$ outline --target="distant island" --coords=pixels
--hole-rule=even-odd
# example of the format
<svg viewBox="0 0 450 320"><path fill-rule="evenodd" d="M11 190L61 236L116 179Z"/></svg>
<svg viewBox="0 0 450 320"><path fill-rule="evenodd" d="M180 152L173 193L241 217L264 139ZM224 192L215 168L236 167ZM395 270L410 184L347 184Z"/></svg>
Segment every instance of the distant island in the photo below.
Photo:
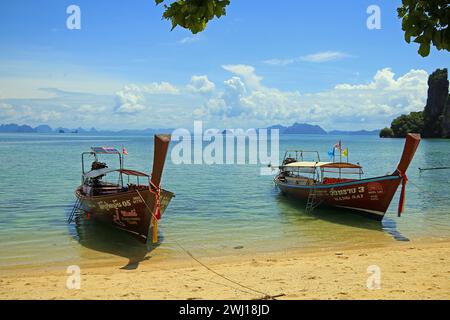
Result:
<svg viewBox="0 0 450 320"><path fill-rule="evenodd" d="M75 129L72 129L60 127L54 129L47 125L40 125L34 128L28 125L8 124L2 124L0 127L0 133L45 133L52 134L50 133L65 134L113 134L130 135L153 134L160 133L165 134L169 134L175 129L154 129L132 130L121 130L117 131L107 130L98 130L94 128L88 129L79 128Z"/></svg>
<svg viewBox="0 0 450 320"><path fill-rule="evenodd" d="M276 125L266 128L269 129L278 129L280 132L280 134L309 134L328 135L326 134L333 135L377 135L380 130L376 130L368 131L367 130L351 131L333 130L328 132L326 131L318 125L312 125L304 123L295 123L291 126L286 127L281 125Z"/></svg>
<svg viewBox="0 0 450 320"><path fill-rule="evenodd" d="M34 128L28 125L8 124L2 124L0 127L0 133L43 133L52 134L50 133L59 134L90 134L99 135L103 134L126 135L152 135L158 133L163 133L170 134L174 129L160 129L126 130L113 131L111 130L98 130L94 128L88 129L79 128L75 129L72 129L60 127L54 129L47 125L40 125ZM349 131L333 130L328 132L326 131L318 125L312 125L304 123L295 123L291 126L276 125L268 127L267 129L278 129L281 134L297 134L338 135L377 135L381 130L375 130L369 131L365 130L353 131ZM223 133L228 132L225 129Z"/></svg>
<svg viewBox="0 0 450 320"><path fill-rule="evenodd" d="M379 134L381 138L399 138L404 137L409 133L419 133L425 138L450 138L450 103L448 69L438 69L429 76L428 83L428 94L426 106L423 111L413 112L407 115L401 115L392 121L390 128L387 127L381 130Z"/></svg>

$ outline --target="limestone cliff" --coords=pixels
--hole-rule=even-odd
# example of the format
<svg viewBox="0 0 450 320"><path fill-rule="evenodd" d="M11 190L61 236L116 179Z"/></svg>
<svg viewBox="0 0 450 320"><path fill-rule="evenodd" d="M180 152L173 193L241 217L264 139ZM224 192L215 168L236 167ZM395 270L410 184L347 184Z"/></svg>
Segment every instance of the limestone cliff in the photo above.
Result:
<svg viewBox="0 0 450 320"><path fill-rule="evenodd" d="M427 138L435 138L443 136L443 126L447 124L444 118L445 117L447 100L449 93L449 88L448 73L447 69L438 69L431 74L428 80L428 96L426 105L423 113L424 121L423 136Z"/></svg>
<svg viewBox="0 0 450 320"><path fill-rule="evenodd" d="M428 83L428 94L426 106L423 111L416 112L412 112L408 115L401 115L392 121L390 130L386 127L380 134L381 137L403 137L412 132L421 133L424 138L450 138L450 100L449 89L448 70L446 69L438 69L429 76Z"/></svg>
<svg viewBox="0 0 450 320"><path fill-rule="evenodd" d="M450 138L450 95L448 95L447 100L445 111L442 118L442 133L443 137L448 138Z"/></svg>

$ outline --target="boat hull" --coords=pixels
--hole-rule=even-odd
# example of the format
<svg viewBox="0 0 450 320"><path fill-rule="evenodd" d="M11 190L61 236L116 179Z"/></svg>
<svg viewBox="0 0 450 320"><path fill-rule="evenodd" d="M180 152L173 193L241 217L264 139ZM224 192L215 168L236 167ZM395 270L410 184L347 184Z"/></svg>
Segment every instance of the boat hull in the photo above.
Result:
<svg viewBox="0 0 450 320"><path fill-rule="evenodd" d="M395 175L386 176L333 184L303 185L297 185L284 182L277 177L275 183L283 193L302 200L307 201L312 189L314 190L319 206L326 206L339 208L378 220L382 220L402 180L401 176Z"/></svg>
<svg viewBox="0 0 450 320"><path fill-rule="evenodd" d="M154 209L156 199L155 194L146 189L137 191L127 191L109 195L91 196L85 196L81 191L81 187L76 189L75 194L79 201L79 209L86 213L87 217L110 225L133 234L142 240L146 242L151 228L152 214L149 209ZM169 203L174 195L170 192L165 190L161 190L161 196L160 200L161 208L161 215L163 214ZM145 200L145 204L142 200L141 196Z"/></svg>

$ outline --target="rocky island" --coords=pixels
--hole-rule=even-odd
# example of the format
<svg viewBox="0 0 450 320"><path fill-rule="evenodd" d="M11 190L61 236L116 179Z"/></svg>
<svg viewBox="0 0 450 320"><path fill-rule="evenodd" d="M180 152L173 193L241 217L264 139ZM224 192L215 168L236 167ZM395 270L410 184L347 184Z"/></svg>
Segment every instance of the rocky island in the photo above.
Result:
<svg viewBox="0 0 450 320"><path fill-rule="evenodd" d="M423 111L413 112L407 115L402 115L392 121L390 128L386 127L380 131L380 137L384 138L395 137L404 137L410 132L420 133L425 138L450 138L450 100L449 89L448 70L446 69L438 69L429 76L428 83L428 94L426 106Z"/></svg>

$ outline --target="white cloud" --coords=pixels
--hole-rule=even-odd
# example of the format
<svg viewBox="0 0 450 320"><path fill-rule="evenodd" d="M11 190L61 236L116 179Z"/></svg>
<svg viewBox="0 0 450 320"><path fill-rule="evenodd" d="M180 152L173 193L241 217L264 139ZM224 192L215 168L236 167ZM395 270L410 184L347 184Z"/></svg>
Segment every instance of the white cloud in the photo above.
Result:
<svg viewBox="0 0 450 320"><path fill-rule="evenodd" d="M396 76L390 68L380 69L367 83L341 83L328 90L311 93L305 93L294 90L286 90L265 86L262 79L253 66L239 64L237 65L224 65L223 69L231 73L230 77L221 84L215 84L205 75L194 75L187 84L178 87L167 82L155 82L148 84L132 84L125 86L114 95L98 95L46 89L49 98L23 99L0 99L0 122L26 123L32 125L47 123L52 126L114 128L181 127L191 127L193 119L203 120L216 127L261 127L278 123L286 125L296 122L307 122L321 125L327 129L375 129L389 124L393 118L403 113L422 110L426 102L427 83L428 73L423 70L412 70L402 75Z"/></svg>
<svg viewBox="0 0 450 320"><path fill-rule="evenodd" d="M350 57L351 56L347 54L342 52L334 51L327 51L323 52L320 52L300 57L300 60L310 62L318 63L322 62L326 62L335 60L339 60L341 59Z"/></svg>
<svg viewBox="0 0 450 320"><path fill-rule="evenodd" d="M390 68L385 68L378 71L375 75L372 82L368 84L353 85L347 84L339 84L335 86L335 90L362 90L360 91L369 90L374 90L378 89L383 90L397 90L401 89L406 90L412 90L423 89L424 81L428 76L427 72L423 70L415 70L413 69L403 76L399 77L396 81L395 75Z"/></svg>
<svg viewBox="0 0 450 320"><path fill-rule="evenodd" d="M188 90L195 93L209 93L215 90L215 84L209 80L207 76L205 75L195 75L191 77L191 81L190 82L187 86Z"/></svg>
<svg viewBox="0 0 450 320"><path fill-rule="evenodd" d="M180 44L189 44L197 42L201 40L201 37L197 36L193 36L191 37L186 37L182 39L179 41L177 42Z"/></svg>
<svg viewBox="0 0 450 320"><path fill-rule="evenodd" d="M289 59L279 59L273 58L275 59L271 59L263 61L263 63L274 66L284 66L289 65L295 63L298 59L291 58Z"/></svg>
<svg viewBox="0 0 450 320"><path fill-rule="evenodd" d="M330 90L308 94L301 94L297 91L284 91L274 88L265 87L260 82L258 87L250 87L243 76L260 79L255 73L254 68L226 68L234 74L241 74L243 79L235 76L224 82L224 91L208 101L196 114L207 115L224 120L256 126L261 126L279 123L290 124L297 121L301 121L320 124L327 128L351 129L367 128L368 124L372 128L377 128L388 124L397 115L423 109L426 98L428 73L422 70L412 70L397 79L390 68L379 70L369 84L339 84Z"/></svg>
<svg viewBox="0 0 450 320"><path fill-rule="evenodd" d="M255 74L255 69L253 66L241 64L238 64L234 65L223 65L222 67L223 69L236 75L242 77L242 78L246 84L248 86L252 88L256 88L260 87L260 83L263 78Z"/></svg>
<svg viewBox="0 0 450 320"><path fill-rule="evenodd" d="M179 94L179 90L174 86L167 82L162 82L160 83L155 82L145 85L140 85L131 84L126 86L121 90L116 93L116 105L115 110L119 113L136 113L142 111L146 109L145 104L147 95L175 95Z"/></svg>
<svg viewBox="0 0 450 320"><path fill-rule="evenodd" d="M7 103L0 103L0 112L1 118L6 119L14 117L16 114L16 113L12 105Z"/></svg>
<svg viewBox="0 0 450 320"><path fill-rule="evenodd" d="M155 82L149 83L151 84L141 86L141 87L134 85L134 89L140 91L150 94L178 94L179 90L173 85L167 82L163 82L159 83Z"/></svg>
<svg viewBox="0 0 450 320"><path fill-rule="evenodd" d="M143 104L144 100L144 96L137 91L124 89L116 93L116 97L117 101L116 111L120 113L133 113L144 110L145 108Z"/></svg>
<svg viewBox="0 0 450 320"><path fill-rule="evenodd" d="M49 109L35 108L27 104L16 106L6 103L0 103L0 118L2 119L2 123L18 123L20 124L41 123L52 121L58 121L63 117L63 113L55 110Z"/></svg>
<svg viewBox="0 0 450 320"><path fill-rule="evenodd" d="M318 63L325 62L347 58L351 57L351 55L342 52L334 51L325 51L299 57L294 58L290 58L280 59L277 58L269 59L262 62L266 64L273 66L284 66L303 61L308 62Z"/></svg>

